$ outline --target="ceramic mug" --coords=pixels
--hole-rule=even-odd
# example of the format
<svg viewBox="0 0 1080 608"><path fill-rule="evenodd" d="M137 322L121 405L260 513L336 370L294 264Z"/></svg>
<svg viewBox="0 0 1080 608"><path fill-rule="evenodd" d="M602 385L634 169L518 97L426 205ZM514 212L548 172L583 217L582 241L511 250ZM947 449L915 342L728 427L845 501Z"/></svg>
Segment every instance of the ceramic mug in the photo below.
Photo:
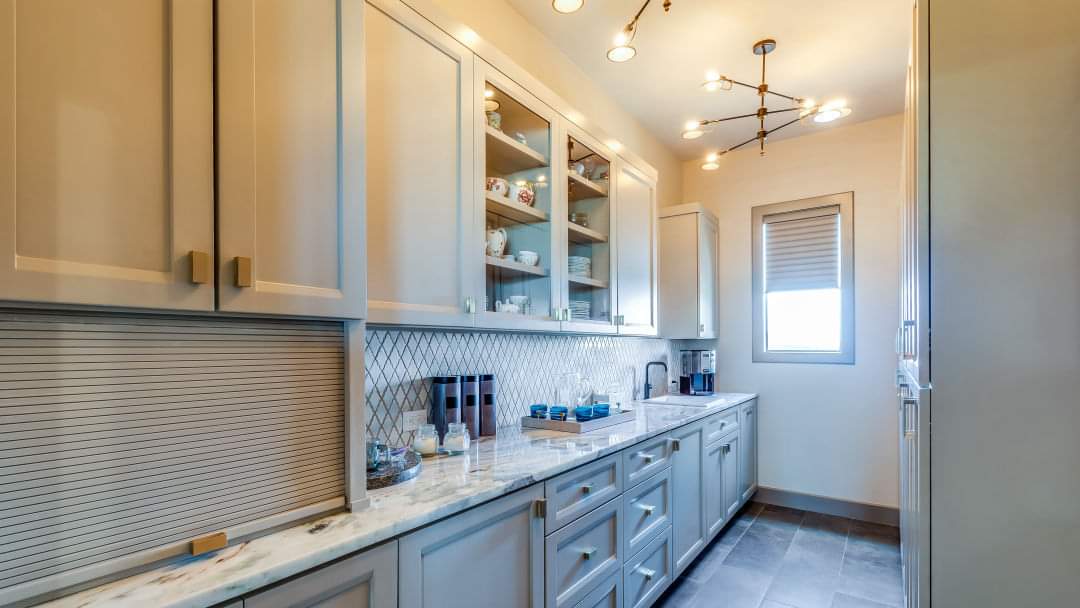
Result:
<svg viewBox="0 0 1080 608"><path fill-rule="evenodd" d="M535 193L531 184L527 182L521 182L511 185L509 198L513 201L532 207L535 202Z"/></svg>
<svg viewBox="0 0 1080 608"><path fill-rule="evenodd" d="M507 196L509 192L509 184L506 179L499 177L487 177L485 186L488 191L501 196Z"/></svg>
<svg viewBox="0 0 1080 608"><path fill-rule="evenodd" d="M524 310L529 298L523 295L516 295L514 296L509 296L508 299L511 304L517 306L520 310Z"/></svg>
<svg viewBox="0 0 1080 608"><path fill-rule="evenodd" d="M518 252L517 257L517 261L526 265L533 266L537 264L539 260L539 254L533 251L523 250Z"/></svg>
<svg viewBox="0 0 1080 608"><path fill-rule="evenodd" d="M516 314L520 313L520 306L508 301L509 302L496 301L496 311L506 313Z"/></svg>
<svg viewBox="0 0 1080 608"><path fill-rule="evenodd" d="M486 231L486 244L487 254L493 257L501 257L505 249L508 238L507 231L503 228L497 228L495 229L490 229Z"/></svg>

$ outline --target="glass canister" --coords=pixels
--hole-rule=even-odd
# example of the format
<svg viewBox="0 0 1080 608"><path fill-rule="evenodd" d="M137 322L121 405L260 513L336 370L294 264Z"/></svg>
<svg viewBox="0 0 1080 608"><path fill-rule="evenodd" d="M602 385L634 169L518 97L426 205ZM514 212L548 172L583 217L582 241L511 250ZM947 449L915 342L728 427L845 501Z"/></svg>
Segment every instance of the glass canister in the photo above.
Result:
<svg viewBox="0 0 1080 608"><path fill-rule="evenodd" d="M470 440L468 431L464 423L450 423L448 426L448 431L444 438L443 445L444 450L451 454L462 454L466 452L470 445Z"/></svg>
<svg viewBox="0 0 1080 608"><path fill-rule="evenodd" d="M413 441L413 449L424 456L436 455L438 448L438 434L435 424L422 424L418 429Z"/></svg>

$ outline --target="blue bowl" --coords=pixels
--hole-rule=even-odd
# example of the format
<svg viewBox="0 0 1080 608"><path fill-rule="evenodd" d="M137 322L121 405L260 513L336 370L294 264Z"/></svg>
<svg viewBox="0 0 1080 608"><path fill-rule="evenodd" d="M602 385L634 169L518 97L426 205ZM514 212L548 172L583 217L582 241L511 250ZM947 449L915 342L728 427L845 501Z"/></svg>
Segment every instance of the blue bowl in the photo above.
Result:
<svg viewBox="0 0 1080 608"><path fill-rule="evenodd" d="M576 419L580 421L584 421L591 420L594 416L593 407L589 406L579 406L574 409L574 414Z"/></svg>
<svg viewBox="0 0 1080 608"><path fill-rule="evenodd" d="M549 411L550 419L560 421L565 421L567 418L568 409L564 406L552 406Z"/></svg>
<svg viewBox="0 0 1080 608"><path fill-rule="evenodd" d="M547 418L548 406L544 404L534 404L530 406L530 416L534 418L542 419Z"/></svg>

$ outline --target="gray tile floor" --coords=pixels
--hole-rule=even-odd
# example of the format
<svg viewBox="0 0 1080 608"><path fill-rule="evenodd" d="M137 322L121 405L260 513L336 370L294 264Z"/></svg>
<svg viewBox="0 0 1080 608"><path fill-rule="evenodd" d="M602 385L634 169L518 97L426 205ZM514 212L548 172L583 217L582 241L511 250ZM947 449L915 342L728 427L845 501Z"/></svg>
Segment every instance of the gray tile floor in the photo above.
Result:
<svg viewBox="0 0 1080 608"><path fill-rule="evenodd" d="M697 559L666 593L656 606L670 608L900 608L902 601L898 530L892 527L752 502Z"/></svg>

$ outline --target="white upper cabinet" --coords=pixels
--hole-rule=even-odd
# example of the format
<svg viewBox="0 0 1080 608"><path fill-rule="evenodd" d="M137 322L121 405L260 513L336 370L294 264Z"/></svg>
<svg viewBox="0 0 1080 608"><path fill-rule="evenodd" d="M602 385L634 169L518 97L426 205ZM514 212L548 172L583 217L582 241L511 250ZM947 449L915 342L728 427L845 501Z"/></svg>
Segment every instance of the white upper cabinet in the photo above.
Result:
<svg viewBox="0 0 1080 608"><path fill-rule="evenodd" d="M718 225L716 218L699 204L691 203L662 208L659 223L660 243L659 263L660 271L659 307L660 335L667 338L687 339L716 338L716 318Z"/></svg>
<svg viewBox="0 0 1080 608"><path fill-rule="evenodd" d="M365 6L367 106L367 221L369 322L466 327L473 324L473 311L479 307L476 292L484 240L474 227L474 152L473 53L398 0L374 0Z"/></svg>
<svg viewBox="0 0 1080 608"><path fill-rule="evenodd" d="M564 121L565 129L561 141L566 153L567 172L562 193L565 199L565 211L561 217L567 219L562 244L565 248L565 279L562 283L563 319L562 330L589 333L614 333L618 330L614 322L614 297L617 281L613 239L615 224L615 195L610 185L615 156L611 150L574 125Z"/></svg>
<svg viewBox="0 0 1080 608"><path fill-rule="evenodd" d="M363 0L218 0L217 5L217 110L218 160L219 308L223 311L349 318L363 318L366 306L364 252L364 127Z"/></svg>
<svg viewBox="0 0 1080 608"><path fill-rule="evenodd" d="M0 179L0 300L211 311L214 304L213 271L213 17L211 0L72 0L30 1L0 0Z"/></svg>
<svg viewBox="0 0 1080 608"><path fill-rule="evenodd" d="M657 335L657 248L656 244L657 226L656 180L621 159L616 166L616 204L617 294L617 323L620 334L652 336Z"/></svg>
<svg viewBox="0 0 1080 608"><path fill-rule="evenodd" d="M475 225L481 238L465 243L470 258L483 268L483 275L477 290L477 327L493 328L558 331L561 299L560 279L565 273L565 255L560 231L566 216L566 208L561 195L564 185L555 183L553 169L564 163L565 152L557 142L557 114L520 86L478 58L476 62L474 97L475 101L476 183L477 188Z"/></svg>

